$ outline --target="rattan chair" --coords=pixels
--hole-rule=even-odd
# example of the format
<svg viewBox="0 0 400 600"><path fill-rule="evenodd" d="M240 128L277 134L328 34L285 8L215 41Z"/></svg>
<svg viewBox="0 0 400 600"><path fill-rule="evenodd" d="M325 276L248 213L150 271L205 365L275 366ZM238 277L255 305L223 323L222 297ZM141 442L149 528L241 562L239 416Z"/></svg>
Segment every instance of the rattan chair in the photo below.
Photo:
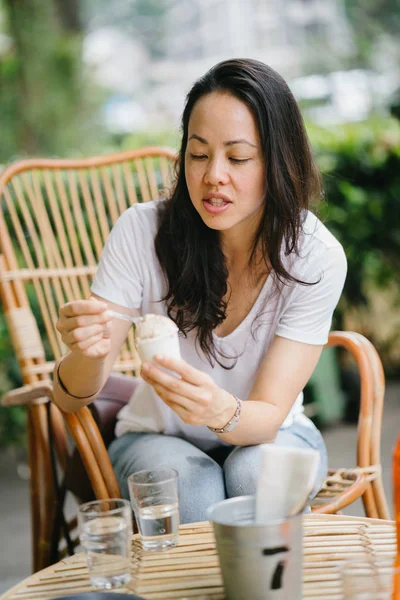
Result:
<svg viewBox="0 0 400 600"><path fill-rule="evenodd" d="M5 169L0 178L0 294L14 350L21 370L24 386L7 394L3 399L3 405L26 405L29 460L32 534L34 571L44 568L53 560L55 521L62 501L55 478L55 461L58 473L65 471L70 454L70 437L76 443L97 498L115 497L121 494L101 436L89 408L83 408L75 414L64 415L48 400L52 398L52 371L56 360L66 352L55 328L59 306L66 301L90 295L90 283L105 241L114 222L129 205L161 197L171 184L175 157L174 150L158 148L146 148L139 150L80 160L29 160L18 162ZM357 441L357 467L332 471L313 508L315 512L330 513L338 511L361 496L368 517L390 518L382 484L380 461L381 419L384 395L384 377L380 359L371 343L359 334L347 332L332 332L328 346L343 346L354 356L361 378L361 403ZM114 372L137 375L139 364L131 332L114 366ZM61 547L58 556L67 551ZM69 526L77 524L73 519Z"/></svg>

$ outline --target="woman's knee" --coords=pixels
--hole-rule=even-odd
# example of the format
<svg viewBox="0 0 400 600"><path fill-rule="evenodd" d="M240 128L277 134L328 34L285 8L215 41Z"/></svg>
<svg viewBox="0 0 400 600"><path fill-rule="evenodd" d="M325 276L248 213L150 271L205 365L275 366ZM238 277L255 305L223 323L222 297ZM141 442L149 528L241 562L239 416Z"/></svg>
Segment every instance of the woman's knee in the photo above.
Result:
<svg viewBox="0 0 400 600"><path fill-rule="evenodd" d="M257 490L257 484L259 472L260 446L250 446L248 447L236 447L231 453L226 460L223 467L227 494L228 497L232 497L244 495L255 495ZM300 426L280 431L275 442L276 445L303 448L311 448L317 450L320 456L320 462L314 487L309 497L312 498L316 495L321 488L325 479L327 471L327 457L326 448L320 433L313 424L303 423L304 418Z"/></svg>
<svg viewBox="0 0 400 600"><path fill-rule="evenodd" d="M226 498L224 478L222 468L211 458L204 454L203 456L193 455L182 457L182 461L178 464L177 469L179 473L180 513L182 523L186 523L207 520L207 508L212 504Z"/></svg>
<svg viewBox="0 0 400 600"><path fill-rule="evenodd" d="M231 497L243 495L256 495L259 469L260 446L251 446L249 447L236 447L228 457L224 465L224 472L227 495ZM274 443L275 445L303 448L311 448L319 452L320 461L314 487L309 498L314 497L322 487L327 471L327 454L325 445L321 434L312 422L302 415L301 418L296 419L294 425L288 429L280 430Z"/></svg>
<svg viewBox="0 0 400 600"><path fill-rule="evenodd" d="M231 453L226 460L223 467L227 494L228 497L232 497L246 495L252 495L256 494L259 464L259 446L249 446L247 447L236 447Z"/></svg>

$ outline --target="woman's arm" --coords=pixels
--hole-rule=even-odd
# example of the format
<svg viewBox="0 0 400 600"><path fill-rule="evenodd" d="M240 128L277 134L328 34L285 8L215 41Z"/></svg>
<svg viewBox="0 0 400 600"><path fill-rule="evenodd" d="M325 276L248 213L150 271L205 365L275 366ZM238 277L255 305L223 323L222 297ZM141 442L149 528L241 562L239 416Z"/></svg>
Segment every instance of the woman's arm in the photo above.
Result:
<svg viewBox="0 0 400 600"><path fill-rule="evenodd" d="M217 435L225 441L234 445L253 445L273 441L297 397L309 379L319 359L323 346L306 344L275 336L273 341L260 367L249 398L243 404L238 424L231 432ZM142 367L142 377L153 386L158 395L187 423L193 425L204 425L215 428L223 428L233 416L236 410L236 400L231 394L217 386L211 377L192 367L185 362L165 357L157 357L157 364L177 373L181 378L177 378L146 362Z"/></svg>
<svg viewBox="0 0 400 600"><path fill-rule="evenodd" d="M142 305L143 287L143 271L149 268L147 255L150 251L153 232L151 220L144 219L142 211L143 206L136 204L124 211L113 227L103 250L92 286L92 298L68 303L61 308L57 328L60 332L64 343L71 350L62 360L58 372L60 383L57 383L57 365L55 376L55 401L64 411L73 411L91 402L104 385L128 333L130 326L129 322L119 319L112 319L107 313L107 308L135 317Z"/></svg>
<svg viewBox="0 0 400 600"><path fill-rule="evenodd" d="M133 316L138 312L112 303L93 295L90 299L70 302L61 307L57 328L60 332L64 343L69 347L69 353L56 363L54 382L54 399L57 405L65 412L73 412L93 401L104 385L121 348L127 336L130 326L129 322L114 318L107 314L107 310L111 309Z"/></svg>
<svg viewBox="0 0 400 600"><path fill-rule="evenodd" d="M271 345L259 368L256 379L247 401L243 402L239 423L232 432L217 435L227 442L236 445L252 445L274 441L279 429L284 421L298 396L304 388L311 376L319 360L323 346L307 344L276 336ZM213 425L213 427L223 427L227 421L223 424Z"/></svg>

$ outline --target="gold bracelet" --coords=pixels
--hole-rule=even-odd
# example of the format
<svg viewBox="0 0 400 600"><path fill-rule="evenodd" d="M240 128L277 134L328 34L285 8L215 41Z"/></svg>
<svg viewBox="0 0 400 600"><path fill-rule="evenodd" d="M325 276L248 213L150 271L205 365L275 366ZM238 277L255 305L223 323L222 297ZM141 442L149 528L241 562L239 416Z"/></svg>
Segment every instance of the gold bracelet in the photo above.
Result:
<svg viewBox="0 0 400 600"><path fill-rule="evenodd" d="M55 372L55 382L60 388L64 394L71 398L76 399L80 399L84 400L90 399L93 397L97 396L100 390L99 390L92 394L88 396L84 396L82 397L71 394L66 388L60 377L60 373L59 372L60 368L63 358L61 358L56 365Z"/></svg>

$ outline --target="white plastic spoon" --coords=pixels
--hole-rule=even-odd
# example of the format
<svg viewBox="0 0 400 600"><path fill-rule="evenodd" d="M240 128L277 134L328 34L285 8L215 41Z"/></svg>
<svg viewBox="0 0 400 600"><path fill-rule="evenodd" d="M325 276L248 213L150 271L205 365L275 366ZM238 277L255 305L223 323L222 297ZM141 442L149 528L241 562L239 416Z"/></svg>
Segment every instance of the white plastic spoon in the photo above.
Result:
<svg viewBox="0 0 400 600"><path fill-rule="evenodd" d="M106 312L112 316L123 320L128 321L136 325L138 323L144 318L142 317L133 317L113 310L109 310Z"/></svg>

